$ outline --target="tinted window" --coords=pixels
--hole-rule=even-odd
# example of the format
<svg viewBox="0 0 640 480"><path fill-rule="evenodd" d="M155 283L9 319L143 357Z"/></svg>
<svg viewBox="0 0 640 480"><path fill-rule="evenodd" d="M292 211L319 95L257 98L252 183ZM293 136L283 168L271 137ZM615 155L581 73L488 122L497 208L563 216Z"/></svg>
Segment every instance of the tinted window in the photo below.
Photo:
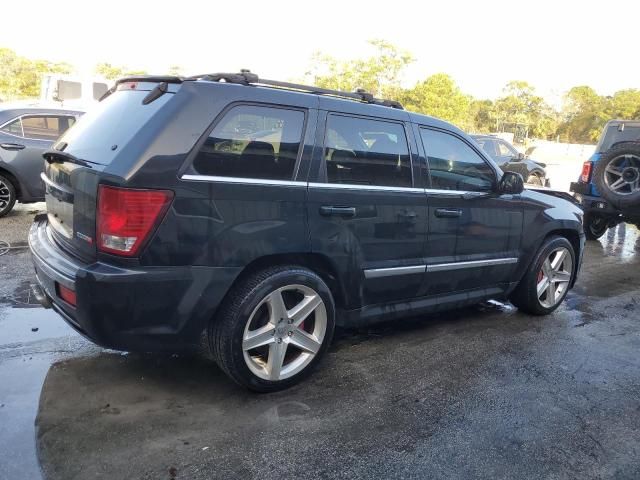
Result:
<svg viewBox="0 0 640 480"><path fill-rule="evenodd" d="M481 148L488 154L493 157L497 155L496 149L494 141L490 139L480 138L481 139L476 139L476 141Z"/></svg>
<svg viewBox="0 0 640 480"><path fill-rule="evenodd" d="M21 121L19 118L6 125L2 128L2 131L15 135L22 136L22 126Z"/></svg>
<svg viewBox="0 0 640 480"><path fill-rule="evenodd" d="M355 184L385 186L412 187L412 179L410 157L404 127L400 124L331 114L328 119L324 155L327 171L327 178L330 183Z"/></svg>
<svg viewBox="0 0 640 480"><path fill-rule="evenodd" d="M26 116L14 121L1 130L30 139L49 140L54 141L63 133L75 122L75 118L71 117L43 116Z"/></svg>
<svg viewBox="0 0 640 480"><path fill-rule="evenodd" d="M640 141L640 126L633 126L626 124L621 132L618 125L613 125L608 127L604 136L598 148L598 152L604 152L613 146L615 143L627 141Z"/></svg>
<svg viewBox="0 0 640 480"><path fill-rule="evenodd" d="M517 155L517 151L514 149L509 145L504 142L498 142L498 145L499 155L504 156L513 156Z"/></svg>
<svg viewBox="0 0 640 480"><path fill-rule="evenodd" d="M491 188L495 179L494 171L479 154L474 151L469 145L457 137L446 133L425 129L421 129L422 140L428 157L432 188L450 190L475 191L485 191Z"/></svg>
<svg viewBox="0 0 640 480"><path fill-rule="evenodd" d="M194 168L199 173L209 175L233 177L287 180L292 178L301 142L304 120L304 112L277 108L253 106L237 106L230 110L216 126L207 139L194 161Z"/></svg>

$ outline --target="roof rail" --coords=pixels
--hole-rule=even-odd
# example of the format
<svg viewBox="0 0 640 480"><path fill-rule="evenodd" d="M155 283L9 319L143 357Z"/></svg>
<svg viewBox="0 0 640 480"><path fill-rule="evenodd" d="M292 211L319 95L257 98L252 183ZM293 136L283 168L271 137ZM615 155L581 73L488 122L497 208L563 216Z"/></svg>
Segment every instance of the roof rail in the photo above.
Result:
<svg viewBox="0 0 640 480"><path fill-rule="evenodd" d="M263 79L248 70L241 70L241 73L216 73L197 75L183 78L184 81L201 80L231 83L245 85L260 85L321 95L325 95L355 100L366 103L380 105L403 110L403 106L397 101L381 99L376 98L371 94L360 88L354 92L348 92L287 82Z"/></svg>

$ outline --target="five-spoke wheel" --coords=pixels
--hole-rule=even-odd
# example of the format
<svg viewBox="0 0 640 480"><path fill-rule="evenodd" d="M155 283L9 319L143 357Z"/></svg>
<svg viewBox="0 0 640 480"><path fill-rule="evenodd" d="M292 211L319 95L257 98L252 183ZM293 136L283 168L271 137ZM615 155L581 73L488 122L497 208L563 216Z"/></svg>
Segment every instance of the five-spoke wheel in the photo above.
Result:
<svg viewBox="0 0 640 480"><path fill-rule="evenodd" d="M566 295L575 276L576 262L576 255L574 247L566 238L558 236L550 236L544 241L520 282L513 292L510 298L513 304L523 311L535 315L545 315L550 313L558 307Z"/></svg>
<svg viewBox="0 0 640 480"><path fill-rule="evenodd" d="M250 370L260 378L277 381L288 378L300 372L310 363L320 350L324 339L327 327L327 317L326 308L320 295L311 288L303 285L288 285L277 289L266 296L253 311L246 324L242 345L245 361Z"/></svg>
<svg viewBox="0 0 640 480"><path fill-rule="evenodd" d="M293 266L278 266L259 271L239 281L229 294L209 327L209 344L216 361L226 373L238 383L256 391L273 391L287 388L307 376L325 351L333 336L335 309L332 294L325 282L315 273L305 268Z"/></svg>

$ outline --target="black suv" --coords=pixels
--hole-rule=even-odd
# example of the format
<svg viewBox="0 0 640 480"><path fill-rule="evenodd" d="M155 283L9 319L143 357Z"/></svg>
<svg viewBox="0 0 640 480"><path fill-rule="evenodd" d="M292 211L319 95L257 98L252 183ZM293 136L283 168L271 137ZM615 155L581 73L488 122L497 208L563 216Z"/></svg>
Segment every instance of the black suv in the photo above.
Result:
<svg viewBox="0 0 640 480"><path fill-rule="evenodd" d="M584 245L580 209L563 199L524 189L520 174L503 173L469 136L446 122L405 111L398 103L376 99L364 92L347 93L261 79L248 72L237 74L214 74L191 78L143 77L121 79L111 94L45 153L46 215L37 217L28 237L39 282L33 289L42 303L53 307L78 331L101 346L129 350L175 349L198 343L206 332L209 346L221 368L237 382L259 392L282 389L306 377L330 344L335 324L353 326L471 304L490 298L508 298L523 311L541 315L554 311L576 280Z"/></svg>

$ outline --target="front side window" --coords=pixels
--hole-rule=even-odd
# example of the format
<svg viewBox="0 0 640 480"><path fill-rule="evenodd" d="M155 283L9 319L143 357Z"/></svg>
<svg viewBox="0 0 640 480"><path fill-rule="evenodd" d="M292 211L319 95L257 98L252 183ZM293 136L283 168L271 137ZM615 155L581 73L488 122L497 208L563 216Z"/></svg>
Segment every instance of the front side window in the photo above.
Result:
<svg viewBox="0 0 640 480"><path fill-rule="evenodd" d="M421 127L421 137L428 158L432 189L468 191L486 191L491 189L495 180L495 173L482 157L460 138L450 134Z"/></svg>
<svg viewBox="0 0 640 480"><path fill-rule="evenodd" d="M291 180L300 148L304 123L304 113L300 111L258 106L241 105L234 107L226 113L210 134L194 160L193 167L199 174L218 176L263 179Z"/></svg>
<svg viewBox="0 0 640 480"><path fill-rule="evenodd" d="M493 157L495 157L497 153L496 150L495 143L493 140L489 139L476 139L476 141L483 150L488 154Z"/></svg>
<svg viewBox="0 0 640 480"><path fill-rule="evenodd" d="M324 156L327 170L327 179L329 183L403 187L412 187L411 163L406 135L403 124L339 115L329 115L327 122Z"/></svg>
<svg viewBox="0 0 640 480"><path fill-rule="evenodd" d="M517 155L517 151L510 146L504 142L498 142L499 155L502 156L507 156L511 157Z"/></svg>

